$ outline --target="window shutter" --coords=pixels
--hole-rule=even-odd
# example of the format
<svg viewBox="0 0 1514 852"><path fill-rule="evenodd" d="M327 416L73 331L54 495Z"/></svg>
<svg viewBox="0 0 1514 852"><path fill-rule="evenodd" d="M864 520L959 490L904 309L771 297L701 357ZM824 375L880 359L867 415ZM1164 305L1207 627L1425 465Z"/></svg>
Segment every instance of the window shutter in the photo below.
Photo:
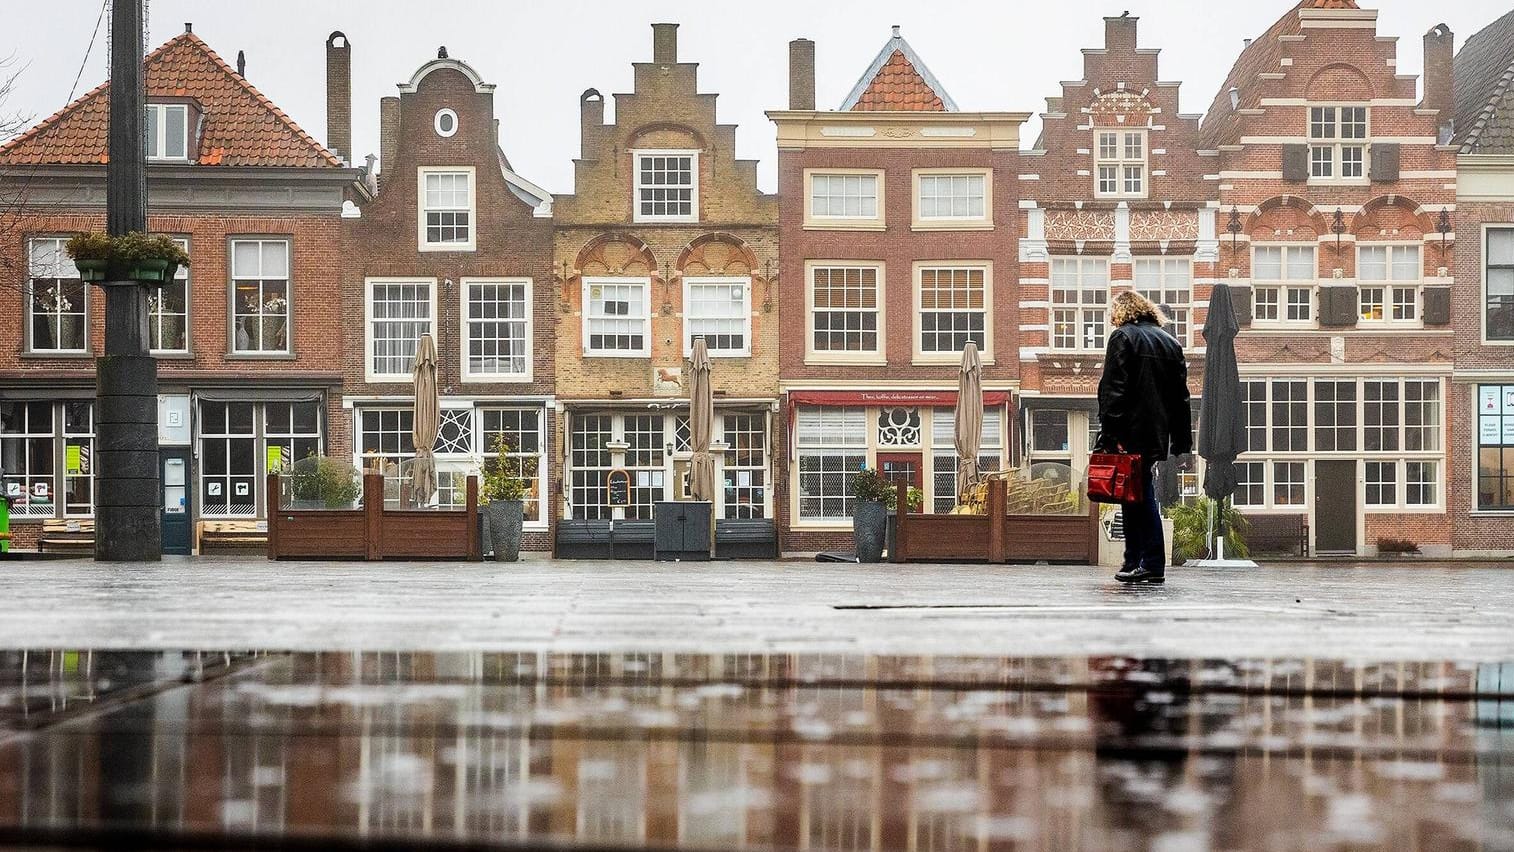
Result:
<svg viewBox="0 0 1514 852"><path fill-rule="evenodd" d="M1328 285L1320 289L1320 326L1337 328L1355 326L1358 318L1358 289L1352 286Z"/></svg>
<svg viewBox="0 0 1514 852"><path fill-rule="evenodd" d="M1242 327L1249 327L1253 320L1253 291L1248 287L1230 287L1233 311L1237 324Z"/></svg>
<svg viewBox="0 0 1514 852"><path fill-rule="evenodd" d="M1396 143L1374 143L1371 147L1370 179L1374 182L1390 182L1399 180L1400 172L1400 145Z"/></svg>
<svg viewBox="0 0 1514 852"><path fill-rule="evenodd" d="M1309 153L1307 144L1284 144L1283 149L1283 180L1290 182L1306 182L1309 177Z"/></svg>
<svg viewBox="0 0 1514 852"><path fill-rule="evenodd" d="M1442 286L1426 287L1423 292L1423 320L1426 325L1448 325L1451 320L1451 288Z"/></svg>

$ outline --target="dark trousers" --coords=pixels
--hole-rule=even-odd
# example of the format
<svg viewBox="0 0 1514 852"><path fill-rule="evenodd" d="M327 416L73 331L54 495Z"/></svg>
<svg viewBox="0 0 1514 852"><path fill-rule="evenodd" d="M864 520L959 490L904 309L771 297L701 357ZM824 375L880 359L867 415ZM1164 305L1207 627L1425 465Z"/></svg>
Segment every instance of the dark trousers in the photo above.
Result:
<svg viewBox="0 0 1514 852"><path fill-rule="evenodd" d="M1138 503L1123 504L1121 508L1125 541L1124 568L1131 569L1142 567L1154 572L1164 572L1166 567L1165 544L1161 515L1155 494L1155 479L1152 463L1146 463L1145 469L1144 499Z"/></svg>

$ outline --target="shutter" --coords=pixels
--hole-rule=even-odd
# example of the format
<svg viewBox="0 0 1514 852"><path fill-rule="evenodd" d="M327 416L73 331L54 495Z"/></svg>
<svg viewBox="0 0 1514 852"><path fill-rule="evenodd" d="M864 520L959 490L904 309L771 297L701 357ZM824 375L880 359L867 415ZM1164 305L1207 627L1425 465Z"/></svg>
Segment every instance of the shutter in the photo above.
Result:
<svg viewBox="0 0 1514 852"><path fill-rule="evenodd" d="M1237 324L1242 327L1248 327L1252 324L1253 316L1253 290L1248 287L1238 287L1232 286L1230 289L1233 311Z"/></svg>
<svg viewBox="0 0 1514 852"><path fill-rule="evenodd" d="M1320 289L1320 326L1338 328L1355 326L1358 318L1358 293L1356 288L1351 286L1327 285Z"/></svg>
<svg viewBox="0 0 1514 852"><path fill-rule="evenodd" d="M1423 292L1423 320L1426 325L1448 325L1451 321L1451 288L1442 286L1426 287Z"/></svg>
<svg viewBox="0 0 1514 852"><path fill-rule="evenodd" d="M1370 179L1374 182L1391 182L1399 180L1400 172L1400 145L1396 143L1374 143L1371 147Z"/></svg>
<svg viewBox="0 0 1514 852"><path fill-rule="evenodd" d="M1283 179L1288 182L1306 182L1309 177L1309 153L1307 144L1284 144L1283 149Z"/></svg>

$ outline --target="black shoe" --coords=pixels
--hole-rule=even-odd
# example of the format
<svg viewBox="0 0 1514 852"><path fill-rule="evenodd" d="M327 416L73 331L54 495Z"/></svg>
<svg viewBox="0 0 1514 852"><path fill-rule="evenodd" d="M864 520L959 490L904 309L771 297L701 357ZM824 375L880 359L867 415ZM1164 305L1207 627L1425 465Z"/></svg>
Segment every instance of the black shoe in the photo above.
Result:
<svg viewBox="0 0 1514 852"><path fill-rule="evenodd" d="M1143 567L1122 570L1115 575L1115 579L1120 582L1130 584L1151 584L1155 585L1165 583L1165 572L1161 570L1154 571Z"/></svg>

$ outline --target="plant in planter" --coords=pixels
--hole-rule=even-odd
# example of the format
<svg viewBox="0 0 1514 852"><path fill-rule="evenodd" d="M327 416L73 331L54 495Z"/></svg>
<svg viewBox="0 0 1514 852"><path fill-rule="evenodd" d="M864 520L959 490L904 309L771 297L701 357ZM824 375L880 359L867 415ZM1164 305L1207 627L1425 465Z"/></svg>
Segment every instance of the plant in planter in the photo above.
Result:
<svg viewBox="0 0 1514 852"><path fill-rule="evenodd" d="M119 277L144 282L166 282L171 280L179 267L188 267L191 262L186 251L170 237L134 231L123 236L115 237L93 232L76 235L66 243L65 248L85 281L99 282Z"/></svg>
<svg viewBox="0 0 1514 852"><path fill-rule="evenodd" d="M490 449L492 455L483 463L480 499L492 542L495 561L518 561L524 521L524 500L530 489L530 483L534 476L534 461L510 457L514 447L501 435L496 437Z"/></svg>
<svg viewBox="0 0 1514 852"><path fill-rule="evenodd" d="M1420 546L1413 541L1388 537L1379 537L1376 543L1377 551L1380 556L1407 556L1420 554Z"/></svg>
<svg viewBox="0 0 1514 852"><path fill-rule="evenodd" d="M1179 503L1163 510L1173 521L1173 546L1175 560L1182 562L1192 559L1204 558L1209 550L1209 520L1213 510L1213 501L1207 497L1201 496L1191 502ZM1243 513L1228 501L1224 505L1223 521L1225 536L1224 550L1227 557L1247 558L1250 552L1245 539L1249 524Z"/></svg>
<svg viewBox="0 0 1514 852"><path fill-rule="evenodd" d="M108 274L115 252L114 241L106 235L98 232L79 233L69 239L65 245L65 249L79 271L82 280L92 282L104 280Z"/></svg>
<svg viewBox="0 0 1514 852"><path fill-rule="evenodd" d="M895 485L874 468L861 467L853 477L852 492L856 500L853 513L854 545L858 561L864 563L881 563L887 537L888 511L896 507L897 499ZM923 501L923 493L917 498L918 489L911 488L909 498L914 509Z"/></svg>
<svg viewBox="0 0 1514 852"><path fill-rule="evenodd" d="M360 488L356 475L357 471L351 464L338 459L312 455L293 464L289 478L291 485L291 504L284 508L303 509L348 509L355 504L360 494Z"/></svg>

